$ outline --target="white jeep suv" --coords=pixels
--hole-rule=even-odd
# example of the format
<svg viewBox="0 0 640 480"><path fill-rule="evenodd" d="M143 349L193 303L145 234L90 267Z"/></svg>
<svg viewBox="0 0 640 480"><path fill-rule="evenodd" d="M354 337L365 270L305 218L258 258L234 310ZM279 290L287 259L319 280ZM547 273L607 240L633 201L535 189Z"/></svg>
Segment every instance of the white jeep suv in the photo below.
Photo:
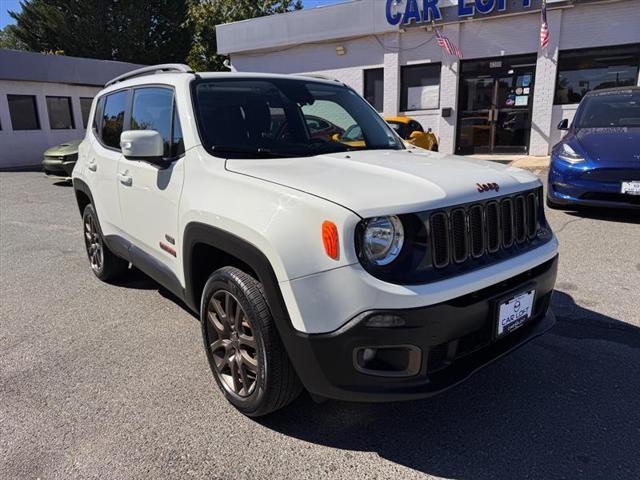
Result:
<svg viewBox="0 0 640 480"><path fill-rule="evenodd" d="M421 398L443 391L470 376L473 372L548 330L556 320L549 307L557 269L557 242L544 217L542 185L536 176L515 168L432 152L408 149L371 106L346 84L312 77L237 73L195 73L182 65L163 65L142 69L112 80L97 96L91 110L91 125L81 146L72 181L83 220L86 248L93 272L104 282L126 274L130 262L172 292L200 316L205 349L215 379L227 399L246 415L261 416L287 405L305 388L314 399L377 401Z"/></svg>

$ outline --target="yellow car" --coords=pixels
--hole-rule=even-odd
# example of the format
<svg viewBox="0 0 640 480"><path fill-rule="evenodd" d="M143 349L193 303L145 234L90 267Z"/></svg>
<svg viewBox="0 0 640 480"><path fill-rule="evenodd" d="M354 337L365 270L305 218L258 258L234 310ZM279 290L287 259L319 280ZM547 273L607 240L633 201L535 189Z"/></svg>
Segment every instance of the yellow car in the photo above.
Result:
<svg viewBox="0 0 640 480"><path fill-rule="evenodd" d="M408 117L385 117L385 120L407 144L413 145L427 150L438 151L438 140L436 136L430 128L425 132L420 123L413 119Z"/></svg>

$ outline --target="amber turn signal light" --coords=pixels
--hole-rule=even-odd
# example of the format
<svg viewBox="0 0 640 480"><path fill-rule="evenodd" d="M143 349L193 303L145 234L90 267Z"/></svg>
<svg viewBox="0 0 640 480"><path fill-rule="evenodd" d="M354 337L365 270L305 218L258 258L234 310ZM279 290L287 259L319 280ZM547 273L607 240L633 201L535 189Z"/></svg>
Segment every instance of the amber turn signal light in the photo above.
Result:
<svg viewBox="0 0 640 480"><path fill-rule="evenodd" d="M324 221L322 225L322 238L326 254L331 258L337 261L339 254L339 242L338 231L336 225L332 222L328 221Z"/></svg>

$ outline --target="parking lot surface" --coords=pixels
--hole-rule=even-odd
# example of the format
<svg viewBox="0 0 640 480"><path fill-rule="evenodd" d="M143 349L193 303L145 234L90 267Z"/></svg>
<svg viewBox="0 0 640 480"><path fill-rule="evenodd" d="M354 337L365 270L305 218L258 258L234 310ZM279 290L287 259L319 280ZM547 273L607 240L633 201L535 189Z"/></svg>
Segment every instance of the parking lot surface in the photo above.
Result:
<svg viewBox="0 0 640 480"><path fill-rule="evenodd" d="M198 320L179 305L171 295L141 273L133 271L127 281L117 285L104 285L93 276L84 252L81 224L72 189L35 173L1 173L0 182L0 478L375 478L536 479L541 478L640 479L640 218L625 211L547 212L560 243L561 264L553 305L559 321L552 331L440 396L422 401L388 404L313 403L306 394L288 408L257 422L236 412L218 392L205 358Z"/></svg>

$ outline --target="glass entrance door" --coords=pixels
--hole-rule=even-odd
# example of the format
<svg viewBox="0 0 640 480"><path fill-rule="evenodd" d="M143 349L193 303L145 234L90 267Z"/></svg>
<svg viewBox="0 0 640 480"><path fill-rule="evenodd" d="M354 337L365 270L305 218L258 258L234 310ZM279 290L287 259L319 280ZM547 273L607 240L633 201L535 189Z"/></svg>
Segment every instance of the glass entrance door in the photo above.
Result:
<svg viewBox="0 0 640 480"><path fill-rule="evenodd" d="M470 61L462 64L462 73L460 81L460 94L456 153L462 154L485 153L527 153L530 133L535 62L535 58L525 57L504 57L497 60Z"/></svg>

